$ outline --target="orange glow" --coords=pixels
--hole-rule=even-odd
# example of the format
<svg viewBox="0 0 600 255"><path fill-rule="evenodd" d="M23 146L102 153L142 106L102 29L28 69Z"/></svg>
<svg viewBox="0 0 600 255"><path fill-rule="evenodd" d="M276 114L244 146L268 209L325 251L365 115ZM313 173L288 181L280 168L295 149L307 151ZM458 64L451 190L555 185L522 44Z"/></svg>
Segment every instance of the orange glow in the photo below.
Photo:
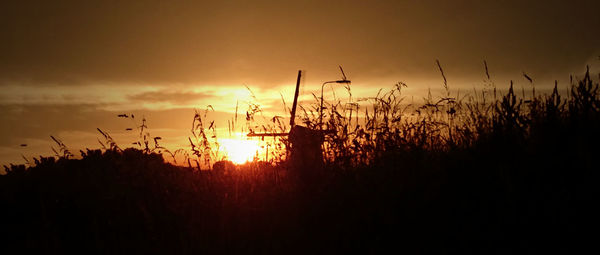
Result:
<svg viewBox="0 0 600 255"><path fill-rule="evenodd" d="M248 140L226 139L219 139L220 146L219 150L226 155L227 159L231 161L236 164L242 164L253 160L255 156L258 152L260 148L258 141Z"/></svg>

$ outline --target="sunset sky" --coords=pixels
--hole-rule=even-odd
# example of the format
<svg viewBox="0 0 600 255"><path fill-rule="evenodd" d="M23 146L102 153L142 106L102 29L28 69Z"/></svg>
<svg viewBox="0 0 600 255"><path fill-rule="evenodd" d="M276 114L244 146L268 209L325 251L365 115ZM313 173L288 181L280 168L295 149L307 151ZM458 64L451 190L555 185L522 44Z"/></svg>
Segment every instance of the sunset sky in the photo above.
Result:
<svg viewBox="0 0 600 255"><path fill-rule="evenodd" d="M222 128L239 102L241 112L245 111L251 98L246 86L250 88L267 113L285 115L280 95L291 105L297 70L306 70L302 85L302 98L309 98L311 92L318 93L322 82L342 78L337 66L342 65L356 96L374 95L379 88L390 88L399 81L407 83L409 95L422 96L427 89L440 89L442 81L435 60L442 64L451 90L480 88L485 75L483 61L487 61L492 79L499 88L507 88L510 79L518 86L530 85L521 75L526 72L540 89L549 88L555 79L566 89L570 74L581 76L587 64L596 75L600 70L600 1L305 1L13 1L0 4L0 131L0 164L25 163L21 156L51 155L52 135L63 140L74 152L86 147L99 148L97 127L115 135L126 147L136 136L124 131L133 125L131 120L116 118L119 113L135 113L137 118L146 117L152 134L163 137L163 143L172 147L185 147L195 108L202 110L211 104Z"/></svg>

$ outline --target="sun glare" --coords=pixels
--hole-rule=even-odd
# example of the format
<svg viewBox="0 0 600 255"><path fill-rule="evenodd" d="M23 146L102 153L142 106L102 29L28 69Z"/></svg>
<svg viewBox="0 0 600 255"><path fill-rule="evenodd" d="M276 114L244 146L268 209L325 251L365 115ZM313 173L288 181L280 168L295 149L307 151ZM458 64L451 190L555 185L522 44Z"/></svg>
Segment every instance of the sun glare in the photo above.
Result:
<svg viewBox="0 0 600 255"><path fill-rule="evenodd" d="M220 150L228 157L226 158L236 164L242 164L252 160L257 153L260 147L258 141L248 140L224 139L219 139L220 146Z"/></svg>

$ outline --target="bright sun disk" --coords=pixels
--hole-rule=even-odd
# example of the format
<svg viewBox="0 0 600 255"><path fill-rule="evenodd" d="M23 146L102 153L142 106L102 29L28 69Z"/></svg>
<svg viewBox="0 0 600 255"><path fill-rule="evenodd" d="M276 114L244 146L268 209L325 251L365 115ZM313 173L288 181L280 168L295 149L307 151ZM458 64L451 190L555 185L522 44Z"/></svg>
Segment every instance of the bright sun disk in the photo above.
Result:
<svg viewBox="0 0 600 255"><path fill-rule="evenodd" d="M220 150L228 157L226 158L236 164L242 164L252 160L258 151L260 147L258 141L248 140L224 139L219 139L220 146Z"/></svg>

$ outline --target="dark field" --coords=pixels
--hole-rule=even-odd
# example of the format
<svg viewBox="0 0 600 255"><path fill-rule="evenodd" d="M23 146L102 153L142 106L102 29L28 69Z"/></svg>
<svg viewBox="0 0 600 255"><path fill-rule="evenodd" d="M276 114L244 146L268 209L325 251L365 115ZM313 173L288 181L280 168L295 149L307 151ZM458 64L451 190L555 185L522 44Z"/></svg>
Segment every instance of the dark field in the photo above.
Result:
<svg viewBox="0 0 600 255"><path fill-rule="evenodd" d="M599 183L600 149L600 90L588 73L582 80L572 83L567 96L555 89L552 94L524 96L512 89L502 95L490 86L487 94L458 98L449 96L435 100L429 99L424 105L407 107L402 101L401 83L395 90L376 96L363 124L354 123L352 113L340 104L327 104L326 126L336 131L326 138L325 163L299 166L283 161L276 164L254 162L231 169L201 171L190 161L190 167L180 167L165 163L162 156L145 149L121 149L110 144L107 149L82 151L82 159L73 159L66 153L56 158L40 158L29 166L10 166L0 180L1 254L13 254L9 251L41 253L126 254L151 253L175 254L226 253L378 253L401 252L410 254L473 253L578 254L591 248L596 250L598 214L596 207ZM197 136L190 140L196 147L187 159L205 161L204 129L199 126ZM316 128L315 111L307 108L301 121L308 127ZM274 120L273 128L264 130L278 131Z"/></svg>

